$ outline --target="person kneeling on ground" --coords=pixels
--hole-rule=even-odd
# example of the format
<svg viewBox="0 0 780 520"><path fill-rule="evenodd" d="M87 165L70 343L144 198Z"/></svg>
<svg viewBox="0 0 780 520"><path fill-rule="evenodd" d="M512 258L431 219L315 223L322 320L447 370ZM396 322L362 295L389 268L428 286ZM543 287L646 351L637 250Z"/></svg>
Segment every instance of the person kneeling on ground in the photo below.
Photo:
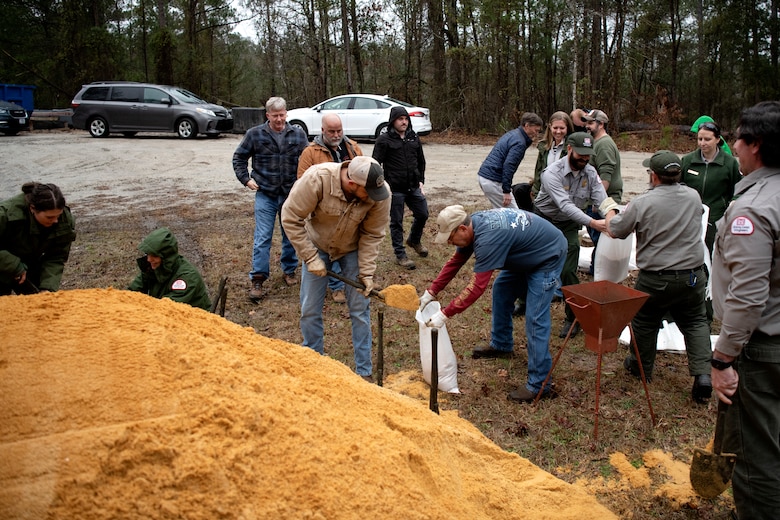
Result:
<svg viewBox="0 0 780 520"><path fill-rule="evenodd" d="M145 255L137 259L137 263L141 271L129 286L129 290L143 293L156 298L169 298L174 301L184 303L210 311L211 304L204 281L196 268L178 253L178 242L170 230L166 228L159 228L148 235L138 247Z"/></svg>

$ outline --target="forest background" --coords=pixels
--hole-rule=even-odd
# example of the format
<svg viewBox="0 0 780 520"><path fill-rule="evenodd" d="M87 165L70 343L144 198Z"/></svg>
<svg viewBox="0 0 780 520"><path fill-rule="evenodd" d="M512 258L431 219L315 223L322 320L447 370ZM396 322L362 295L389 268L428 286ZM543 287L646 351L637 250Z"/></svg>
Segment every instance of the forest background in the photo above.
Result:
<svg viewBox="0 0 780 520"><path fill-rule="evenodd" d="M66 108L83 83L105 80L130 80L179 85L223 106L261 106L272 94L287 98L289 108L308 106L335 95L352 92L387 94L431 109L434 131L456 130L474 134L497 134L515 125L520 112L535 111L545 118L554 111L579 106L604 109L610 116L613 131L688 124L701 114L711 114L727 132L734 130L741 109L763 99L780 99L779 44L778 0L235 0L4 0L0 15L0 82L36 85L36 107ZM252 38L235 30L240 22L249 25Z"/></svg>

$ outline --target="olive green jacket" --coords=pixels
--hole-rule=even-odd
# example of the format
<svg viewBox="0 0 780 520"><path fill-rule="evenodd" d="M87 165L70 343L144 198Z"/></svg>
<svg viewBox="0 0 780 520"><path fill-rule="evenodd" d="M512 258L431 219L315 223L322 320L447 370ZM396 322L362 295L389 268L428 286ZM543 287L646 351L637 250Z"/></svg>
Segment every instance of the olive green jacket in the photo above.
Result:
<svg viewBox="0 0 780 520"><path fill-rule="evenodd" d="M159 228L148 235L138 247L142 252L161 257L163 263L156 269L152 270L145 256L137 259L138 264L141 271L129 286L129 290L141 292L156 298L166 298L210 311L211 304L205 284L200 274L196 268L178 253L178 243L173 234L166 228Z"/></svg>
<svg viewBox="0 0 780 520"><path fill-rule="evenodd" d="M697 149L683 157L681 162L682 174L681 182L694 189L699 193L703 203L709 207L710 211L708 221L713 224L722 217L734 194L734 187L742 178L739 169L738 161L732 156L720 150L711 163L704 162L701 151Z"/></svg>
<svg viewBox="0 0 780 520"><path fill-rule="evenodd" d="M40 290L55 291L59 289L65 264L68 260L71 246L76 237L75 222L69 208L65 208L56 224L48 228L40 225L35 219L26 203L24 193L0 202L0 294L9 294L16 285L15 277L26 271L28 280Z"/></svg>

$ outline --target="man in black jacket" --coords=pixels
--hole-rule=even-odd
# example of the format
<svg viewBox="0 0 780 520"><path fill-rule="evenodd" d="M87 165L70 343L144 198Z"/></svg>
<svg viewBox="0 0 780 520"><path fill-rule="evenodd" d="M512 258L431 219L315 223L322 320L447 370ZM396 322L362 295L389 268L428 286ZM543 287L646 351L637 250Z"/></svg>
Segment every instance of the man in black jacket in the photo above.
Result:
<svg viewBox="0 0 780 520"><path fill-rule="evenodd" d="M413 213L413 222L406 242L420 257L427 257L428 251L421 243L422 232L429 215L426 197L423 190L425 166L426 165L421 142L412 128L408 113L403 106L394 106L390 112L388 131L377 139L373 151L373 158L383 166L385 179L391 187L392 199L390 218L390 229L392 242L397 264L408 269L415 269L415 263L408 258L404 244L403 218L405 204Z"/></svg>

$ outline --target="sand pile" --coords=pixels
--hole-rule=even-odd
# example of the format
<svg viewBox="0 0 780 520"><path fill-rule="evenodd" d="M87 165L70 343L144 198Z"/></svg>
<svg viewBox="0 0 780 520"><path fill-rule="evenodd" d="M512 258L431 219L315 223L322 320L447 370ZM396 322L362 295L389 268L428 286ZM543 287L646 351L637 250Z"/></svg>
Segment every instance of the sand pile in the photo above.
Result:
<svg viewBox="0 0 780 520"><path fill-rule="evenodd" d="M435 415L419 402L363 381L345 366L302 347L264 337L196 308L119 290L78 290L36 296L0 296L0 518L352 519L365 518L442 519L603 519L615 517L583 490L561 481L518 456L501 450L465 421L452 414Z"/></svg>

